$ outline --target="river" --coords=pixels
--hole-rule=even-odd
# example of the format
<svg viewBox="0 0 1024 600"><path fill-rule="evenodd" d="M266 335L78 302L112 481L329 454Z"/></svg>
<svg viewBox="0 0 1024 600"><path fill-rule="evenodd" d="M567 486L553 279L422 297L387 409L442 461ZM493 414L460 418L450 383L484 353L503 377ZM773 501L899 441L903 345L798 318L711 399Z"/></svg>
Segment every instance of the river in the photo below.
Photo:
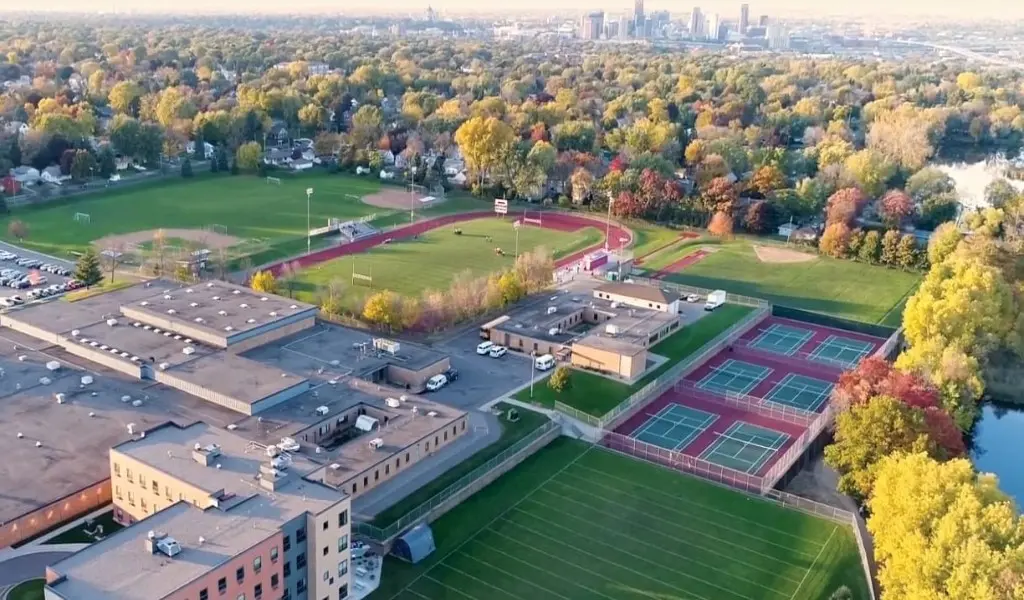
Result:
<svg viewBox="0 0 1024 600"><path fill-rule="evenodd" d="M983 408L982 415L975 428L971 453L974 464L979 471L993 473L998 477L1000 488L1015 499L1019 512L1024 506L1024 469L1022 463L1024 456L1024 444L1020 443L1024 435L1024 408L1007 405L986 404Z"/></svg>

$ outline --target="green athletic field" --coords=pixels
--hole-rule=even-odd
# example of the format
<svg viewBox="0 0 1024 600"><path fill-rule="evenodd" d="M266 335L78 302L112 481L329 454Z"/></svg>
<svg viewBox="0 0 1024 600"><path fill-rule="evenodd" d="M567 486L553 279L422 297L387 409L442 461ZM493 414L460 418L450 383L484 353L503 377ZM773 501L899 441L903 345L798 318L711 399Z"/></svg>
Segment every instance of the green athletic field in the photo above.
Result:
<svg viewBox="0 0 1024 600"><path fill-rule="evenodd" d="M359 197L379 191L381 184L373 179L344 175L331 175L319 172L297 175L281 174L281 185L267 183L266 179L254 176L204 175L187 180L173 178L149 184L136 184L35 206L15 209L0 222L0 238L14 241L7 231L9 222L16 218L28 224L28 237L19 245L60 256L82 251L93 241L108 235L163 228L201 228L217 225L225 227L228 234L243 239L261 238L273 245L285 241L302 239L294 251L304 251L307 219L305 189L311 187L315 190L310 205L310 221L313 227L326 225L329 218L349 220L377 213L382 223L409 218L407 214L387 218L391 211L362 203ZM89 223L75 222L75 213L89 214Z"/></svg>
<svg viewBox="0 0 1024 600"><path fill-rule="evenodd" d="M676 273L668 275L664 280L711 289L723 289L733 293L760 298L775 304L824 313L868 323L892 322L892 315L899 312L898 306L920 281L919 274L854 261L817 257L812 261L797 263L765 263L758 259L749 241L739 241L702 246L682 244L672 253L659 253L654 261L642 265L649 269L661 268L703 247L716 252Z"/></svg>
<svg viewBox="0 0 1024 600"><path fill-rule="evenodd" d="M374 600L522 600L821 600L841 585L849 586L857 600L867 599L867 585L852 532L848 528L627 457L611 453L562 437L432 524L438 551L419 566L387 561L380 589L370 597Z"/></svg>
<svg viewBox="0 0 1024 600"><path fill-rule="evenodd" d="M467 270L477 277L513 266L517 238L511 221L494 218L469 221L436 229L422 235L417 239L399 239L373 248L366 252L327 261L300 272L294 285L296 297L304 301L313 301L329 282L338 281L351 286L353 269L359 274L373 277L370 285L358 279L353 289L369 291L388 290L405 295L417 295L426 289L446 289L456 275ZM519 252L524 253L542 245L558 256L563 256L601 242L602 232L595 228L586 228L572 233L534 227L522 227L519 231ZM494 248L501 248L505 255L498 255ZM454 229L461 229L463 233L457 236Z"/></svg>

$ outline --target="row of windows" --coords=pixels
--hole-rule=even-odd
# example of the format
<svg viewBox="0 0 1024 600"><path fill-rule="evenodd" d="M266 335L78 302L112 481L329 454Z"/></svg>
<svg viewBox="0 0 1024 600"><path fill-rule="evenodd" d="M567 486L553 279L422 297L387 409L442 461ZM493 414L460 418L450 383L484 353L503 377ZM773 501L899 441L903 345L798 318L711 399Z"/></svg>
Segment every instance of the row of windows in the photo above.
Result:
<svg viewBox="0 0 1024 600"><path fill-rule="evenodd" d="M390 476L391 467L390 463L385 463L384 468L384 473L385 477ZM394 468L397 473L402 463L402 458L396 458L394 464ZM364 489L369 488L369 475L364 476L362 484ZM376 483L380 478L380 471L378 467L374 472L373 478ZM353 482L351 489L353 495L358 492L358 482ZM452 437L456 436L459 430L458 426L452 426L451 433ZM410 455L407 451L404 456L404 462L407 466L410 461ZM440 446L440 437L435 435L434 442L435 448ZM426 441L424 451L429 453L431 448L430 441ZM446 429L443 433L443 441L447 442L449 438L449 434ZM461 423L461 431L465 431L466 423L464 419Z"/></svg>

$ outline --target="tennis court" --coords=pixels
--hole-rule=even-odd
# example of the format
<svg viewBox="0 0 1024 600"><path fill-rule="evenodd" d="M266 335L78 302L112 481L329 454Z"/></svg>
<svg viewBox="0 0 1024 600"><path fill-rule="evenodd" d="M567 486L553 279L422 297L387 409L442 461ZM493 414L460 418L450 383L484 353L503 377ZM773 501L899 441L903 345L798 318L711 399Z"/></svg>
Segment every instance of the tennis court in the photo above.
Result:
<svg viewBox="0 0 1024 600"><path fill-rule="evenodd" d="M664 408L656 414L650 416L632 435L637 440L673 451L679 450L690 444L693 440L707 429L717 420L718 416L704 411L676 404L672 404Z"/></svg>
<svg viewBox="0 0 1024 600"><path fill-rule="evenodd" d="M774 323L748 344L752 348L789 356L794 354L809 340L815 335L811 330Z"/></svg>
<svg viewBox="0 0 1024 600"><path fill-rule="evenodd" d="M832 364L837 364L848 367L853 367L863 358L875 348L873 343L834 335L830 335L810 354L809 358L815 361Z"/></svg>
<svg viewBox="0 0 1024 600"><path fill-rule="evenodd" d="M731 469L750 474L756 474L762 467L790 438L787 434L757 426L741 421L737 421L703 452L699 458Z"/></svg>
<svg viewBox="0 0 1024 600"><path fill-rule="evenodd" d="M774 402L807 411L816 412L827 400L834 386L833 383L794 373L789 373L766 395L765 399Z"/></svg>
<svg viewBox="0 0 1024 600"><path fill-rule="evenodd" d="M733 359L729 359L714 369L697 383L697 387L723 395L734 394L746 395L771 374L773 369L767 367Z"/></svg>

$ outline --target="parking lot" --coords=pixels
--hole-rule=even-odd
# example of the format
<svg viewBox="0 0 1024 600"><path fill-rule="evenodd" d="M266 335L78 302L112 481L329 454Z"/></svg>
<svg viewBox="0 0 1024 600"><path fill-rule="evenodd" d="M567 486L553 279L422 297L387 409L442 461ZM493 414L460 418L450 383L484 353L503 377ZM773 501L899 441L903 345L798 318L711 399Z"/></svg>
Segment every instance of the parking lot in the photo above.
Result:
<svg viewBox="0 0 1024 600"><path fill-rule="evenodd" d="M27 251L12 245L0 243L0 307L11 307L28 302L62 294L79 286L72 279L73 266L70 262L49 257L38 253Z"/></svg>
<svg viewBox="0 0 1024 600"><path fill-rule="evenodd" d="M503 395L529 382L531 374L531 357L510 350L499 358L493 358L488 355L478 355L476 351L477 345L482 341L475 327L454 338L434 348L449 354L452 367L459 371L459 379L431 394L432 399L458 408L465 409L478 406Z"/></svg>

